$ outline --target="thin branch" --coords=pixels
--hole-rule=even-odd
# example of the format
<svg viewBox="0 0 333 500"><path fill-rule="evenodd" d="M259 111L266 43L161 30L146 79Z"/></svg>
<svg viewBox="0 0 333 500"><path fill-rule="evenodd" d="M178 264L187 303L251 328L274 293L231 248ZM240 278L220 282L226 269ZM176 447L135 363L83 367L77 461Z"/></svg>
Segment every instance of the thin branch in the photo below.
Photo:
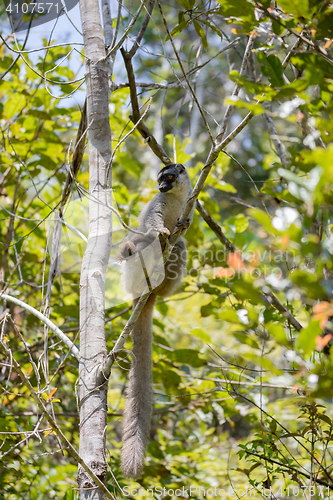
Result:
<svg viewBox="0 0 333 500"><path fill-rule="evenodd" d="M87 127L87 102L86 99L82 110L80 122L76 138L76 141L72 160L66 180L60 204L59 213L60 218L64 217L63 216L63 210L70 195L72 186L75 181L83 159L85 144L85 140L88 128Z"/></svg>
<svg viewBox="0 0 333 500"><path fill-rule="evenodd" d="M215 161L218 157L220 152L242 131L252 118L254 116L251 111L234 130L221 142L211 149L205 164L201 172L194 188L191 196L182 215L182 218L188 218L202 189L203 189L205 182ZM178 229L175 234L179 232Z"/></svg>
<svg viewBox="0 0 333 500"><path fill-rule="evenodd" d="M260 4L257 7L264 11L267 16L279 24L300 40L312 47L315 52L322 57L328 62L333 65L333 60L328 54L326 50L322 47L318 46L310 39L304 36L303 33L299 33L288 26L288 25L281 21L281 18L276 16L269 10L265 8Z"/></svg>
<svg viewBox="0 0 333 500"><path fill-rule="evenodd" d="M12 63L7 69L0 77L0 81L3 79L16 64L21 56L21 54L19 54L16 59L14 59ZM22 48L23 51L25 47L29 37L32 21L33 17L31 16L30 22L28 28L24 42ZM7 44L3 37L0 35L1 38L6 47L10 50L13 50Z"/></svg>
<svg viewBox="0 0 333 500"><path fill-rule="evenodd" d="M149 2L146 15L139 32L133 45L129 53L130 59L134 56L138 49L142 40L146 30L151 17L151 16L155 2L155 0L149 0Z"/></svg>
<svg viewBox="0 0 333 500"><path fill-rule="evenodd" d="M239 75L240 77L244 76L250 60L252 54L253 42L255 37L254 33L250 35L245 51ZM234 105L228 104L223 120L219 134L217 136L216 141L219 142L223 139L231 116ZM239 93L241 88L239 84L237 83L232 93L232 97L236 97Z"/></svg>
<svg viewBox="0 0 333 500"><path fill-rule="evenodd" d="M229 252L236 253L237 251L236 247L232 244L224 234L220 227L208 213L202 205L201 205L197 199L196 208L209 227L211 228L217 237L226 248ZM268 299L269 303L275 307L294 327L298 332L303 328L302 326L291 313L275 296L272 292L264 292L264 297ZM242 259L245 264L247 262Z"/></svg>
<svg viewBox="0 0 333 500"><path fill-rule="evenodd" d="M284 168L287 168L288 164L288 160L285 147L279 138L276 130L275 125L271 117L265 113L264 117L266 121L268 130L271 138L276 150L276 152L279 157Z"/></svg>
<svg viewBox="0 0 333 500"><path fill-rule="evenodd" d="M145 0L143 0L139 8L136 13L133 17L128 26L119 40L108 52L105 57L102 58L101 61L106 61L108 57L109 57L119 49L122 45L128 34L131 30L139 16L144 6L145 2Z"/></svg>
<svg viewBox="0 0 333 500"><path fill-rule="evenodd" d="M148 128L144 123L140 122L141 118L136 90L135 77L131 58L127 52L122 48L121 53L123 57L129 80L131 102L132 108L132 113L131 119L135 124L139 123L137 129L148 144L157 157L166 165L172 162L164 150L161 145L159 145L155 138Z"/></svg>
<svg viewBox="0 0 333 500"><path fill-rule="evenodd" d="M154 83L136 82L136 87L144 88L161 89L179 88L183 88L182 80L184 80L184 76L181 76L177 81L173 81L169 83ZM191 69L186 75L187 77L191 76L204 67L217 57L222 53L230 49L235 47L239 44L241 39L238 37L220 50L213 56L203 63ZM130 86L129 83L119 83L114 85L115 89L120 89L125 88Z"/></svg>
<svg viewBox="0 0 333 500"><path fill-rule="evenodd" d="M181 377L196 379L196 380L211 381L215 383L236 385L240 386L253 387L261 387L274 388L292 390L294 386L288 386L276 384L265 383L261 383L256 380L252 379L252 381L246 382L237 380L214 378L203 377L193 376L195 375L181 373Z"/></svg>
<svg viewBox="0 0 333 500"><path fill-rule="evenodd" d="M108 499L115 500L114 496L109 491L103 483L83 460L79 454L65 436L48 411L42 398L39 397L28 379L23 372L19 364L12 355L11 350L7 348L4 342L0 341L0 349L6 357L10 358L15 370L19 376L22 382L27 388L35 402L43 411L47 420L55 433L66 447L71 456L79 463L99 488L103 491Z"/></svg>
<svg viewBox="0 0 333 500"><path fill-rule="evenodd" d="M121 311L115 315L105 320L106 323L110 322L126 313L131 310L133 306L131 305Z"/></svg>
<svg viewBox="0 0 333 500"><path fill-rule="evenodd" d="M134 309L130 317L112 350L108 355L105 363L103 369L104 377L108 378L111 372L112 366L120 350L122 350L124 345L132 330L135 323L139 317L151 293L150 291L146 292L143 292Z"/></svg>
<svg viewBox="0 0 333 500"><path fill-rule="evenodd" d="M213 137L209 126L202 108L198 100L190 82L187 76L182 63L170 32L159 0L157 0L158 5L162 18L163 22L174 51L185 80L202 117L204 123L210 138L214 147L215 142Z"/></svg>
<svg viewBox="0 0 333 500"><path fill-rule="evenodd" d="M121 145L135 130L137 128L141 125L140 124L147 113L150 107L152 100L152 98L150 98L146 109L143 114L137 122L135 123L133 128L118 142L113 151L111 157L109 164L107 168L107 177L109 176L115 154L117 150Z"/></svg>
<svg viewBox="0 0 333 500"><path fill-rule="evenodd" d="M122 8L122 0L118 0L118 7L116 24L115 28L111 45L111 47L112 49L115 44L117 39L120 23L121 14ZM115 53L112 57L114 59L115 57Z"/></svg>
<svg viewBox="0 0 333 500"><path fill-rule="evenodd" d="M173 88L183 88L183 84L181 82L163 83L156 83L136 82L136 87L142 88L167 90ZM130 83L128 82L124 82L122 83L114 84L114 89L116 90L130 87Z"/></svg>
<svg viewBox="0 0 333 500"><path fill-rule="evenodd" d="M80 362L80 356L79 351L75 345L72 342L56 325L37 310L31 306L20 300L16 298L6 294L0 294L0 299L6 301L11 302L21 307L38 318L51 329L60 340L65 343L65 344L70 350L72 355Z"/></svg>
<svg viewBox="0 0 333 500"><path fill-rule="evenodd" d="M263 456L245 449L246 454L250 455L255 456L270 463L277 465L284 468L286 473L292 471L294 475L295 474L298 475L298 474L309 479L311 479L310 475L286 464L284 464L280 462L266 456ZM327 487L332 490L333 490L333 485L330 484L318 478L317 478L313 480L317 483Z"/></svg>
<svg viewBox="0 0 333 500"><path fill-rule="evenodd" d="M232 253L236 253L237 249L224 234L221 228L208 213L198 200L197 200L195 205L197 210L201 216L205 221L209 227L210 227L221 242L227 249L228 251Z"/></svg>

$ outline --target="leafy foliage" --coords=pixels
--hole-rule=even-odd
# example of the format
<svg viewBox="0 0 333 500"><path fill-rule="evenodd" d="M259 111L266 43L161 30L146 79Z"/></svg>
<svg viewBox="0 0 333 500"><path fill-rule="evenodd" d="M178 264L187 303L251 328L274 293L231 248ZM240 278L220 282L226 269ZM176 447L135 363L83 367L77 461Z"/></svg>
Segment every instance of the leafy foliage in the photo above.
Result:
<svg viewBox="0 0 333 500"><path fill-rule="evenodd" d="M332 203L333 164L332 91L332 3L295 0L277 3L220 0L214 8L192 0L181 0L163 8L182 60L187 61L191 80L203 108L212 131L223 120L222 103L233 108L227 134L250 112L255 116L227 147L230 157L221 152L198 199L235 249L227 248L197 212L186 236L189 257L188 274L179 293L158 303L155 312L153 370L156 401L146 467L138 484L123 481L119 469L121 419L128 362L126 351L112 371L108 396L109 414L106 436L109 455L108 487L113 491L125 486L175 489L193 486L191 498L199 498L198 488L220 487L238 490L271 488L275 495L287 488L314 488L316 497L328 496L332 483L330 460L332 436L333 354L330 345L332 333L333 268ZM25 52L2 80L0 114L2 135L0 193L1 217L0 232L2 289L42 311L53 239L50 223L61 198L81 114L77 106L66 106L53 95L67 95L79 86L70 58L56 66L71 47L53 47L35 62ZM0 375L2 383L0 431L2 440L0 490L6 499L75 498L76 465L66 450L59 451L59 440L43 419L35 429L41 415L8 359L2 357ZM75 391L79 368L62 343L49 332L49 360L45 361L43 326L35 316L2 300L0 308L1 334L32 385L43 397L69 441L78 449L78 413ZM165 148L170 156L187 165L194 183L204 165L211 145L206 128L195 116L195 103L183 87L171 87L164 93L144 88L138 99L144 104L148 94L155 97L145 120L152 131L163 127ZM114 201L126 223L133 219L154 193L156 173L160 165L136 129L117 149L113 164ZM79 318L79 266L85 247L83 238L63 227L61 277L55 279L51 299L51 320L78 344ZM145 34L144 50L137 59L136 79L156 84L182 78L181 70L171 51L157 8ZM124 234L115 215L115 248L106 277L106 322L108 348L113 346L130 315L119 281L116 244ZM86 236L88 168L85 155L64 220ZM112 95L110 121L115 145L129 130L128 89L121 86ZM17 56L2 44L0 70L6 72ZM221 43L240 35L238 46L217 58ZM244 50L252 33L253 43L245 73L240 71ZM237 84L240 96L230 94ZM280 302L279 310L271 294ZM269 128L269 117L276 129ZM123 78L120 70L116 82Z"/></svg>

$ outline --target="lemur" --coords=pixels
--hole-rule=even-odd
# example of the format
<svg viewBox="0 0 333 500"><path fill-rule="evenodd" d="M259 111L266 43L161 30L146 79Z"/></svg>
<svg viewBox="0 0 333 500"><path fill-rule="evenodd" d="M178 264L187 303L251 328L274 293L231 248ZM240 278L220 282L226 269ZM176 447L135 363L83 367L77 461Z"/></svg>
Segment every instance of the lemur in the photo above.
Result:
<svg viewBox="0 0 333 500"><path fill-rule="evenodd" d="M187 254L184 239L180 236L163 268L163 262L160 243L165 243L165 237L174 231L192 191L190 179L185 167L180 164L170 164L163 168L158 175L159 193L145 206L139 217L139 226L138 230L146 235L132 233L126 241L119 247L123 260L122 279L126 291L132 294L135 307L141 293L149 287L152 292L132 330L133 344L133 359L129 375L123 423L123 444L121 454L121 467L125 477L136 478L141 472L143 465L149 435L153 401L152 384L152 320L154 304L157 296L164 297L172 294L179 285L186 268Z"/></svg>

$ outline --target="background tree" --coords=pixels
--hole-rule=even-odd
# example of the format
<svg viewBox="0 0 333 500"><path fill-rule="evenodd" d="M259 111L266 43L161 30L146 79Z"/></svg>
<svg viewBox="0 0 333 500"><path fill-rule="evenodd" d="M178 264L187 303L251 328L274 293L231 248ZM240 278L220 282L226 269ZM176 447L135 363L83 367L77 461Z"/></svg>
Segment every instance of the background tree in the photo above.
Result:
<svg viewBox="0 0 333 500"><path fill-rule="evenodd" d="M274 495L328 497L333 487L331 472L332 410L331 405L333 373L330 345L332 326L332 168L332 109L331 1L262 2L238 1L161 3L157 1L144 4L118 4L110 22L108 3L102 3L104 41L96 4L84 2L80 5L85 48L87 109L81 96L81 109L60 98L82 93L84 80L74 70L75 54L69 45L46 40L35 55L25 43L3 35L1 50L1 126L2 138L0 191L1 215L1 406L1 489L4 498L76 498L76 463L80 463L79 484L83 497L135 495L133 488L166 488L169 497L174 489L192 486L191 497L200 497L198 487L242 491L252 487L264 496L271 486ZM125 233L123 223L134 226L142 205L153 196L157 170L170 160L185 163L195 185L196 214L186 237L189 254L188 274L179 293L157 304L154 320L154 389L156 401L146 467L138 483L124 483L119 470L120 432L128 358L129 343L124 344L139 309L133 312L121 292L117 268L118 244ZM108 171L113 175L112 218ZM76 391L78 379L80 387L80 427ZM105 258L111 246L111 261L107 267ZM91 386L81 389L89 373ZM112 244L110 239L111 221L114 229ZM87 133L89 150L84 148Z"/></svg>

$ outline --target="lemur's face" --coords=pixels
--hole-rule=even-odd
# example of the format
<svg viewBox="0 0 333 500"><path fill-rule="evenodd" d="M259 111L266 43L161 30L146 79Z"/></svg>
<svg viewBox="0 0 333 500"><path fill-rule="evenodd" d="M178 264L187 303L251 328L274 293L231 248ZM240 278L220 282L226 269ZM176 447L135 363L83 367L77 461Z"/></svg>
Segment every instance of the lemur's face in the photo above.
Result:
<svg viewBox="0 0 333 500"><path fill-rule="evenodd" d="M157 180L158 180L159 188L160 192L167 192L172 190L181 185L187 176L185 167L181 164L170 164L165 167L159 172Z"/></svg>

